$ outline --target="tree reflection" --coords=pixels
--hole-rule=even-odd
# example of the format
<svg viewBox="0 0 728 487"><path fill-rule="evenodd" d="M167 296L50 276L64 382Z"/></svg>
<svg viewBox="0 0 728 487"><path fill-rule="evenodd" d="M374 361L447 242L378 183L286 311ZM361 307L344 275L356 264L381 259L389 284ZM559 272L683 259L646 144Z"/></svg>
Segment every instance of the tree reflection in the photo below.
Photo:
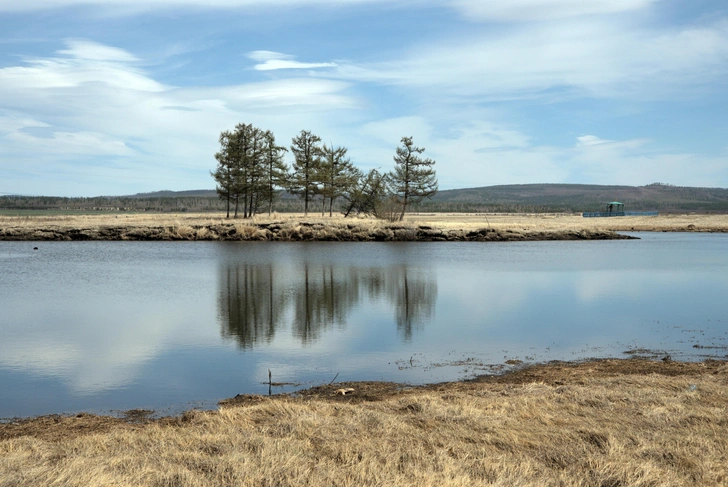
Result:
<svg viewBox="0 0 728 487"><path fill-rule="evenodd" d="M304 263L300 268L275 269L273 264L230 263L220 269L219 313L223 337L235 339L240 347L248 349L260 344L270 343L279 329L290 322L291 333L305 345L315 342L328 330L346 326L349 313L360 304L382 299L390 303L397 328L405 341L411 340L414 332L428 322L434 314L437 291L436 280L426 269L411 269L406 266L366 268Z"/></svg>
<svg viewBox="0 0 728 487"><path fill-rule="evenodd" d="M430 321L434 313L437 291L436 280L430 278L429 274L421 271L410 271L405 265L394 270L394 275L388 282L388 295L395 309L395 318L398 330L402 335L405 341L411 341L414 329L424 326L425 323Z"/></svg>
<svg viewBox="0 0 728 487"><path fill-rule="evenodd" d="M255 344L272 342L277 327L281 324L288 298L276 282L273 265L254 265L244 263L236 266L230 265L225 267L220 274L222 283L219 295L219 314L223 325L221 332L224 337L234 337L241 348L252 348Z"/></svg>
<svg viewBox="0 0 728 487"><path fill-rule="evenodd" d="M361 279L356 269L336 268L330 265L314 266L304 264L302 284L297 287L294 299L293 332L305 345L319 338L321 332L334 326L345 326L348 313L360 300L360 287Z"/></svg>

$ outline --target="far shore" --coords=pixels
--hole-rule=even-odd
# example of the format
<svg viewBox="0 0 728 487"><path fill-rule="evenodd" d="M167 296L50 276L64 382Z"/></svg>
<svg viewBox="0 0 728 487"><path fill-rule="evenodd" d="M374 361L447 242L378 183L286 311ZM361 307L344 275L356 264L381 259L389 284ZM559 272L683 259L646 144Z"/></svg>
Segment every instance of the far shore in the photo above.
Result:
<svg viewBox="0 0 728 487"><path fill-rule="evenodd" d="M106 485L158 486L162 485L209 486L227 485L436 486L492 485L503 486L563 485L584 486L625 486L629 485L718 486L728 483L728 395L728 363L721 359L696 363L640 359L608 360L573 363L559 362L526 367L501 376L485 376L474 380L412 387L382 382L336 383L305 390L296 395L259 396L243 395L221 403L217 411L190 411L176 417L153 419L144 411L131 411L123 418L82 414L70 416L54 415L0 423L0 485L27 486L59 484L71 486Z"/></svg>
<svg viewBox="0 0 728 487"><path fill-rule="evenodd" d="M314 241L516 241L539 240L599 240L628 238L624 232L728 232L728 215L668 215L653 217L626 217L584 218L580 215L564 214L525 214L417 213L407 214L402 222L389 222L372 218L353 217L287 214L262 215L247 219L226 218L224 214L200 213L142 213L54 214L30 212L19 216L0 215L0 240L33 241L78 240L207 240Z"/></svg>

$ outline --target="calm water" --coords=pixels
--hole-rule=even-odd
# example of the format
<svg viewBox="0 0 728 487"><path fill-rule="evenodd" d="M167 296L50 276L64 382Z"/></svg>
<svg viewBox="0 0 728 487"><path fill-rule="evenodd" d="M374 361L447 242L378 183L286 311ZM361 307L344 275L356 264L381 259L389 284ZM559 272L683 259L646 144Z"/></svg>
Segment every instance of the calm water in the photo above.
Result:
<svg viewBox="0 0 728 487"><path fill-rule="evenodd" d="M274 381L302 384L273 388L277 393L332 381L381 380L415 383L443 381L499 371L510 358L528 362L610 356L625 357L628 349L692 360L728 354L728 234L640 234L641 240L598 242L473 243L362 243L0 242L0 418L77 411L107 412L147 407L165 414L195 407L213 407L217 400L241 393L268 394L268 369Z"/></svg>

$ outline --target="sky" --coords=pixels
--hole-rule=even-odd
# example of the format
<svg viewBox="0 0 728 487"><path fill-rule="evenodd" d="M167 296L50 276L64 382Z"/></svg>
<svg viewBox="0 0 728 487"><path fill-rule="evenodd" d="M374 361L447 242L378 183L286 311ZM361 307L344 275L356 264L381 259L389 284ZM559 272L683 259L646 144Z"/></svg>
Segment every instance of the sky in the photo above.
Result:
<svg viewBox="0 0 728 487"><path fill-rule="evenodd" d="M279 144L287 146L301 130L310 130L328 144L347 147L349 157L360 169L392 170L394 150L407 135L436 162L440 190L506 184L555 183L642 185L658 182L680 186L728 187L728 2L717 0L0 0L0 194L75 196L122 195L161 190L212 189L219 133L244 122L274 133Z"/></svg>

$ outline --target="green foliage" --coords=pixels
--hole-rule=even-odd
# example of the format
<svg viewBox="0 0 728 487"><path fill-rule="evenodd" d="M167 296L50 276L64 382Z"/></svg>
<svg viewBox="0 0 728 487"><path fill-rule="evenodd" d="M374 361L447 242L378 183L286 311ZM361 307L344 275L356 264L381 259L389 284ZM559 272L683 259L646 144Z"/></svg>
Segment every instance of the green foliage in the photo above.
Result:
<svg viewBox="0 0 728 487"><path fill-rule="evenodd" d="M394 170L389 177L390 189L401 204L401 212L399 220L403 220L408 204L415 204L426 198L430 198L437 192L438 182L433 168L435 161L431 159L419 157L426 149L414 146L412 137L403 137L401 140L402 146L397 148L394 158L395 166Z"/></svg>
<svg viewBox="0 0 728 487"><path fill-rule="evenodd" d="M322 150L320 146L321 138L303 129L298 136L293 138L291 147L290 147L295 159L289 179L289 191L293 194L302 196L304 204L304 214L308 215L308 207L309 203L318 192L318 179L317 175L321 162Z"/></svg>
<svg viewBox="0 0 728 487"><path fill-rule="evenodd" d="M276 146L273 134L269 131L264 131L250 124L238 124L233 132L223 131L219 138L221 149L215 156L219 166L211 173L217 184L216 189L220 198L227 202L227 216L230 217L230 202L234 202L234 217L237 217L240 203L242 203L244 217L254 216L265 202L269 202L269 211L272 211L272 203L276 195L275 187L285 183L287 168L282 160L283 147Z"/></svg>
<svg viewBox="0 0 728 487"><path fill-rule="evenodd" d="M346 156L347 149L343 147L336 147L324 145L321 152L321 158L317 174L317 179L320 183L319 192L322 195L324 211L327 199L329 203L329 216L332 216L333 210L333 201L351 192L361 177L361 173Z"/></svg>
<svg viewBox="0 0 728 487"><path fill-rule="evenodd" d="M262 195L262 199L269 202L268 211L269 216L272 212L273 202L277 198L281 191L275 188L284 188L288 186L288 167L283 158L283 153L287 151L286 147L276 145L275 138L272 132L266 131L264 135L265 140L264 151L264 164L265 168L264 175L264 187Z"/></svg>
<svg viewBox="0 0 728 487"><path fill-rule="evenodd" d="M379 173L376 169L372 169L365 175L358 171L358 177L356 182L349 191L343 194L344 203L342 211L345 217L353 213L357 215L366 215L379 216L381 212L381 203L387 198L388 194L386 176Z"/></svg>

